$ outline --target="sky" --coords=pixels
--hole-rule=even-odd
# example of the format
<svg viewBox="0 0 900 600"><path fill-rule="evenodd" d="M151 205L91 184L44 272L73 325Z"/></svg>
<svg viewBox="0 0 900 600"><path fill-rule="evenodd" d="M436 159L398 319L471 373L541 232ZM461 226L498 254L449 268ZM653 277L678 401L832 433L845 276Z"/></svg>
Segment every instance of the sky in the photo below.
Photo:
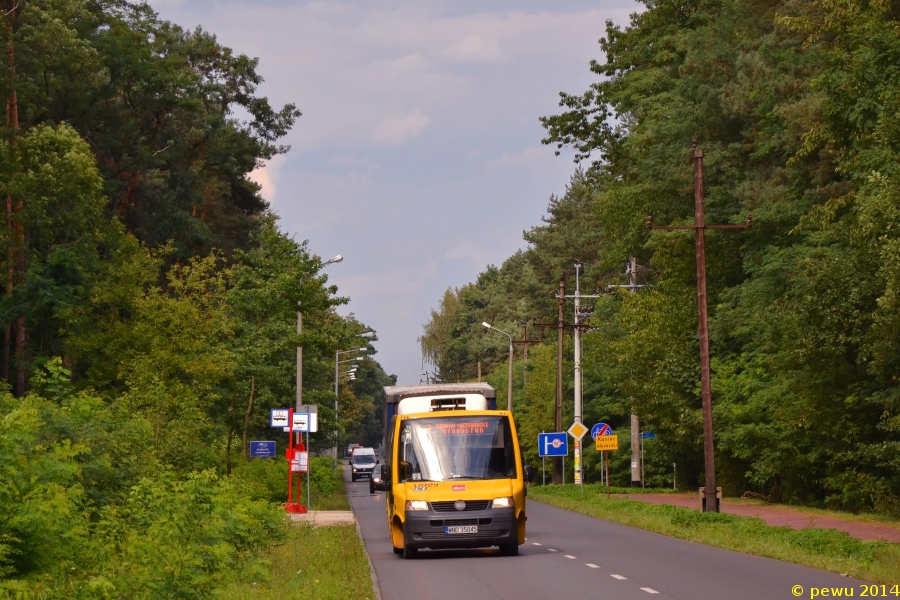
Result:
<svg viewBox="0 0 900 600"><path fill-rule="evenodd" d="M418 337L444 292L472 281L490 264L498 265L525 245L522 232L539 224L552 194L561 195L575 167L570 153L555 157L553 148L539 143L545 133L537 118L559 113L559 92L582 93L597 77L588 69L591 59L604 59L598 43L608 19L623 25L639 6L634 0L442 0L373 0L313 2L282 0L149 0L161 17L187 28L202 27L236 52L259 58L258 72L266 79L258 91L277 106L293 102L304 114L284 141L293 148L252 174L281 220L282 228L324 259L341 253L343 262L325 267L329 279L350 302L339 309L377 330L376 360L402 384L418 384L428 366L423 366Z"/></svg>

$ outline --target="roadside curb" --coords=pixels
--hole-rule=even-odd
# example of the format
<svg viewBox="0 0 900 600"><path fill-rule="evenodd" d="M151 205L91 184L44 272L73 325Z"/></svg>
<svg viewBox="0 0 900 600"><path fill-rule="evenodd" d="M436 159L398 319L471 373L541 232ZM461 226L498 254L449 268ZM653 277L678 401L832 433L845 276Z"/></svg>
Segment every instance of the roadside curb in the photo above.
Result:
<svg viewBox="0 0 900 600"><path fill-rule="evenodd" d="M351 508L351 512L353 512L356 531L359 538L364 548L370 571L370 575L373 585L374 593L375 591L376 600L383 600L381 595L379 582L373 563L369 554L367 545L360 528L359 521L354 512L352 503L350 503ZM348 495L348 502L349 500L349 493Z"/></svg>

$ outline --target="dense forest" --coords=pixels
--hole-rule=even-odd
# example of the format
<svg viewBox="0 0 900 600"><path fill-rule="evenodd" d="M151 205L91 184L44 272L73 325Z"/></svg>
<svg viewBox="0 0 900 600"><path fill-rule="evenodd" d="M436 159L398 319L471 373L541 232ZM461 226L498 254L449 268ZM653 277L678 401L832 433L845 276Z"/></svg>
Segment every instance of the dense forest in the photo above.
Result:
<svg viewBox="0 0 900 600"><path fill-rule="evenodd" d="M304 347L304 402L319 404L320 432L312 436L313 449L332 447L334 429L340 440L380 438L377 403L381 385L393 381L372 358L374 337L353 383L342 376L339 421L333 412L335 351L359 346L367 325L334 312L346 301L328 281L319 256L284 232L248 175L266 160L289 149L278 143L301 115L293 105L274 107L258 93L257 61L222 46L205 30L186 31L161 19L145 4L114 0L2 1L2 21L6 53L0 61L0 87L7 106L0 136L0 192L7 202L1 231L3 274L0 305L4 334L0 377L0 596L62 598L207 597L225 581L253 577L260 572L259 549L278 539L285 497L285 461L247 461L247 440L273 438L268 409L294 404L296 346ZM304 317L303 334L296 333L298 306Z"/></svg>
<svg viewBox="0 0 900 600"><path fill-rule="evenodd" d="M421 350L442 378L474 378L477 362L490 366L489 382L506 391L506 338L481 327L484 320L522 339L523 323L556 321L555 290L562 275L572 293L574 261L582 262L581 292L601 296L590 303L592 329L584 337L585 421L607 421L627 440L631 411L658 437L648 441L647 484L694 489L703 482L695 254L693 231L648 231L645 218L652 214L655 225L693 224L692 140L704 151L707 223L742 223L752 213L753 227L748 231L706 232L717 480L730 494L755 493L780 501L900 514L900 120L900 3L892 0L649 0L624 28L609 23L599 45L603 58L589 64L597 80L584 92L561 94L561 114L543 117L547 143L579 163L564 194L551 198L545 221L525 233L527 248L481 273L475 282L447 291L424 328ZM536 433L554 427L556 332L529 327L528 338L544 335L544 342L530 347L526 366L518 345L514 387L516 418L528 456L536 463ZM564 385L568 423L572 409L572 339L566 337ZM613 453L613 483L628 485L630 452ZM628 283L624 266L635 257L639 291L610 287ZM597 480L596 454L587 450L588 479ZM567 324L575 318L567 305Z"/></svg>

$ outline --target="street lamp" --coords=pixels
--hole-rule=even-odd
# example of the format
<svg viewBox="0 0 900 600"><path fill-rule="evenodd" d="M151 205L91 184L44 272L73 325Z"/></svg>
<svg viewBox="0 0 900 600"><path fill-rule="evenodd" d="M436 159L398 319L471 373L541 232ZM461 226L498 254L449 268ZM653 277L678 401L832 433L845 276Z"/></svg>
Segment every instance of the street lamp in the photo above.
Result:
<svg viewBox="0 0 900 600"><path fill-rule="evenodd" d="M509 355L508 378L508 410L512 413L512 398L513 376L513 340L511 335L494 327L486 322L483 322L482 325L487 328L498 332L508 337L509 341Z"/></svg>
<svg viewBox="0 0 900 600"><path fill-rule="evenodd" d="M340 373L339 368L340 364L362 361L365 358L361 356L344 360L340 360L340 355L367 351L367 347L354 349L345 351L336 351L335 358L334 416L335 420L335 428L333 432L334 437L333 458L333 468L336 469L337 465L338 439L338 430L337 426L339 389L338 389ZM374 331L368 331L355 337L369 337L374 336Z"/></svg>
<svg viewBox="0 0 900 600"><path fill-rule="evenodd" d="M302 404L302 347L298 346L296 358L296 370L297 376L295 405L298 412ZM322 267L334 264L339 263L343 260L343 256L339 254L322 263ZM301 335L302 331L302 314L299 309L300 301L298 301L297 322L297 336Z"/></svg>

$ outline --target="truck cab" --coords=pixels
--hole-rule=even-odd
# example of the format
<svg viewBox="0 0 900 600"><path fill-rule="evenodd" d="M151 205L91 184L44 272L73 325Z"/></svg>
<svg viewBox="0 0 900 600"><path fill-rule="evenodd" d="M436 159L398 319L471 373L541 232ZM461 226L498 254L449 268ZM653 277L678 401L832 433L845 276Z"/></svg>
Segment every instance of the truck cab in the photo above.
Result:
<svg viewBox="0 0 900 600"><path fill-rule="evenodd" d="M488 384L439 384L423 386L385 386L385 463L380 470L386 493L386 511L394 552L406 558L414 558L420 549L471 548L498 546L503 555L516 555L525 537L525 477L513 415L508 411L495 411L495 391Z"/></svg>

